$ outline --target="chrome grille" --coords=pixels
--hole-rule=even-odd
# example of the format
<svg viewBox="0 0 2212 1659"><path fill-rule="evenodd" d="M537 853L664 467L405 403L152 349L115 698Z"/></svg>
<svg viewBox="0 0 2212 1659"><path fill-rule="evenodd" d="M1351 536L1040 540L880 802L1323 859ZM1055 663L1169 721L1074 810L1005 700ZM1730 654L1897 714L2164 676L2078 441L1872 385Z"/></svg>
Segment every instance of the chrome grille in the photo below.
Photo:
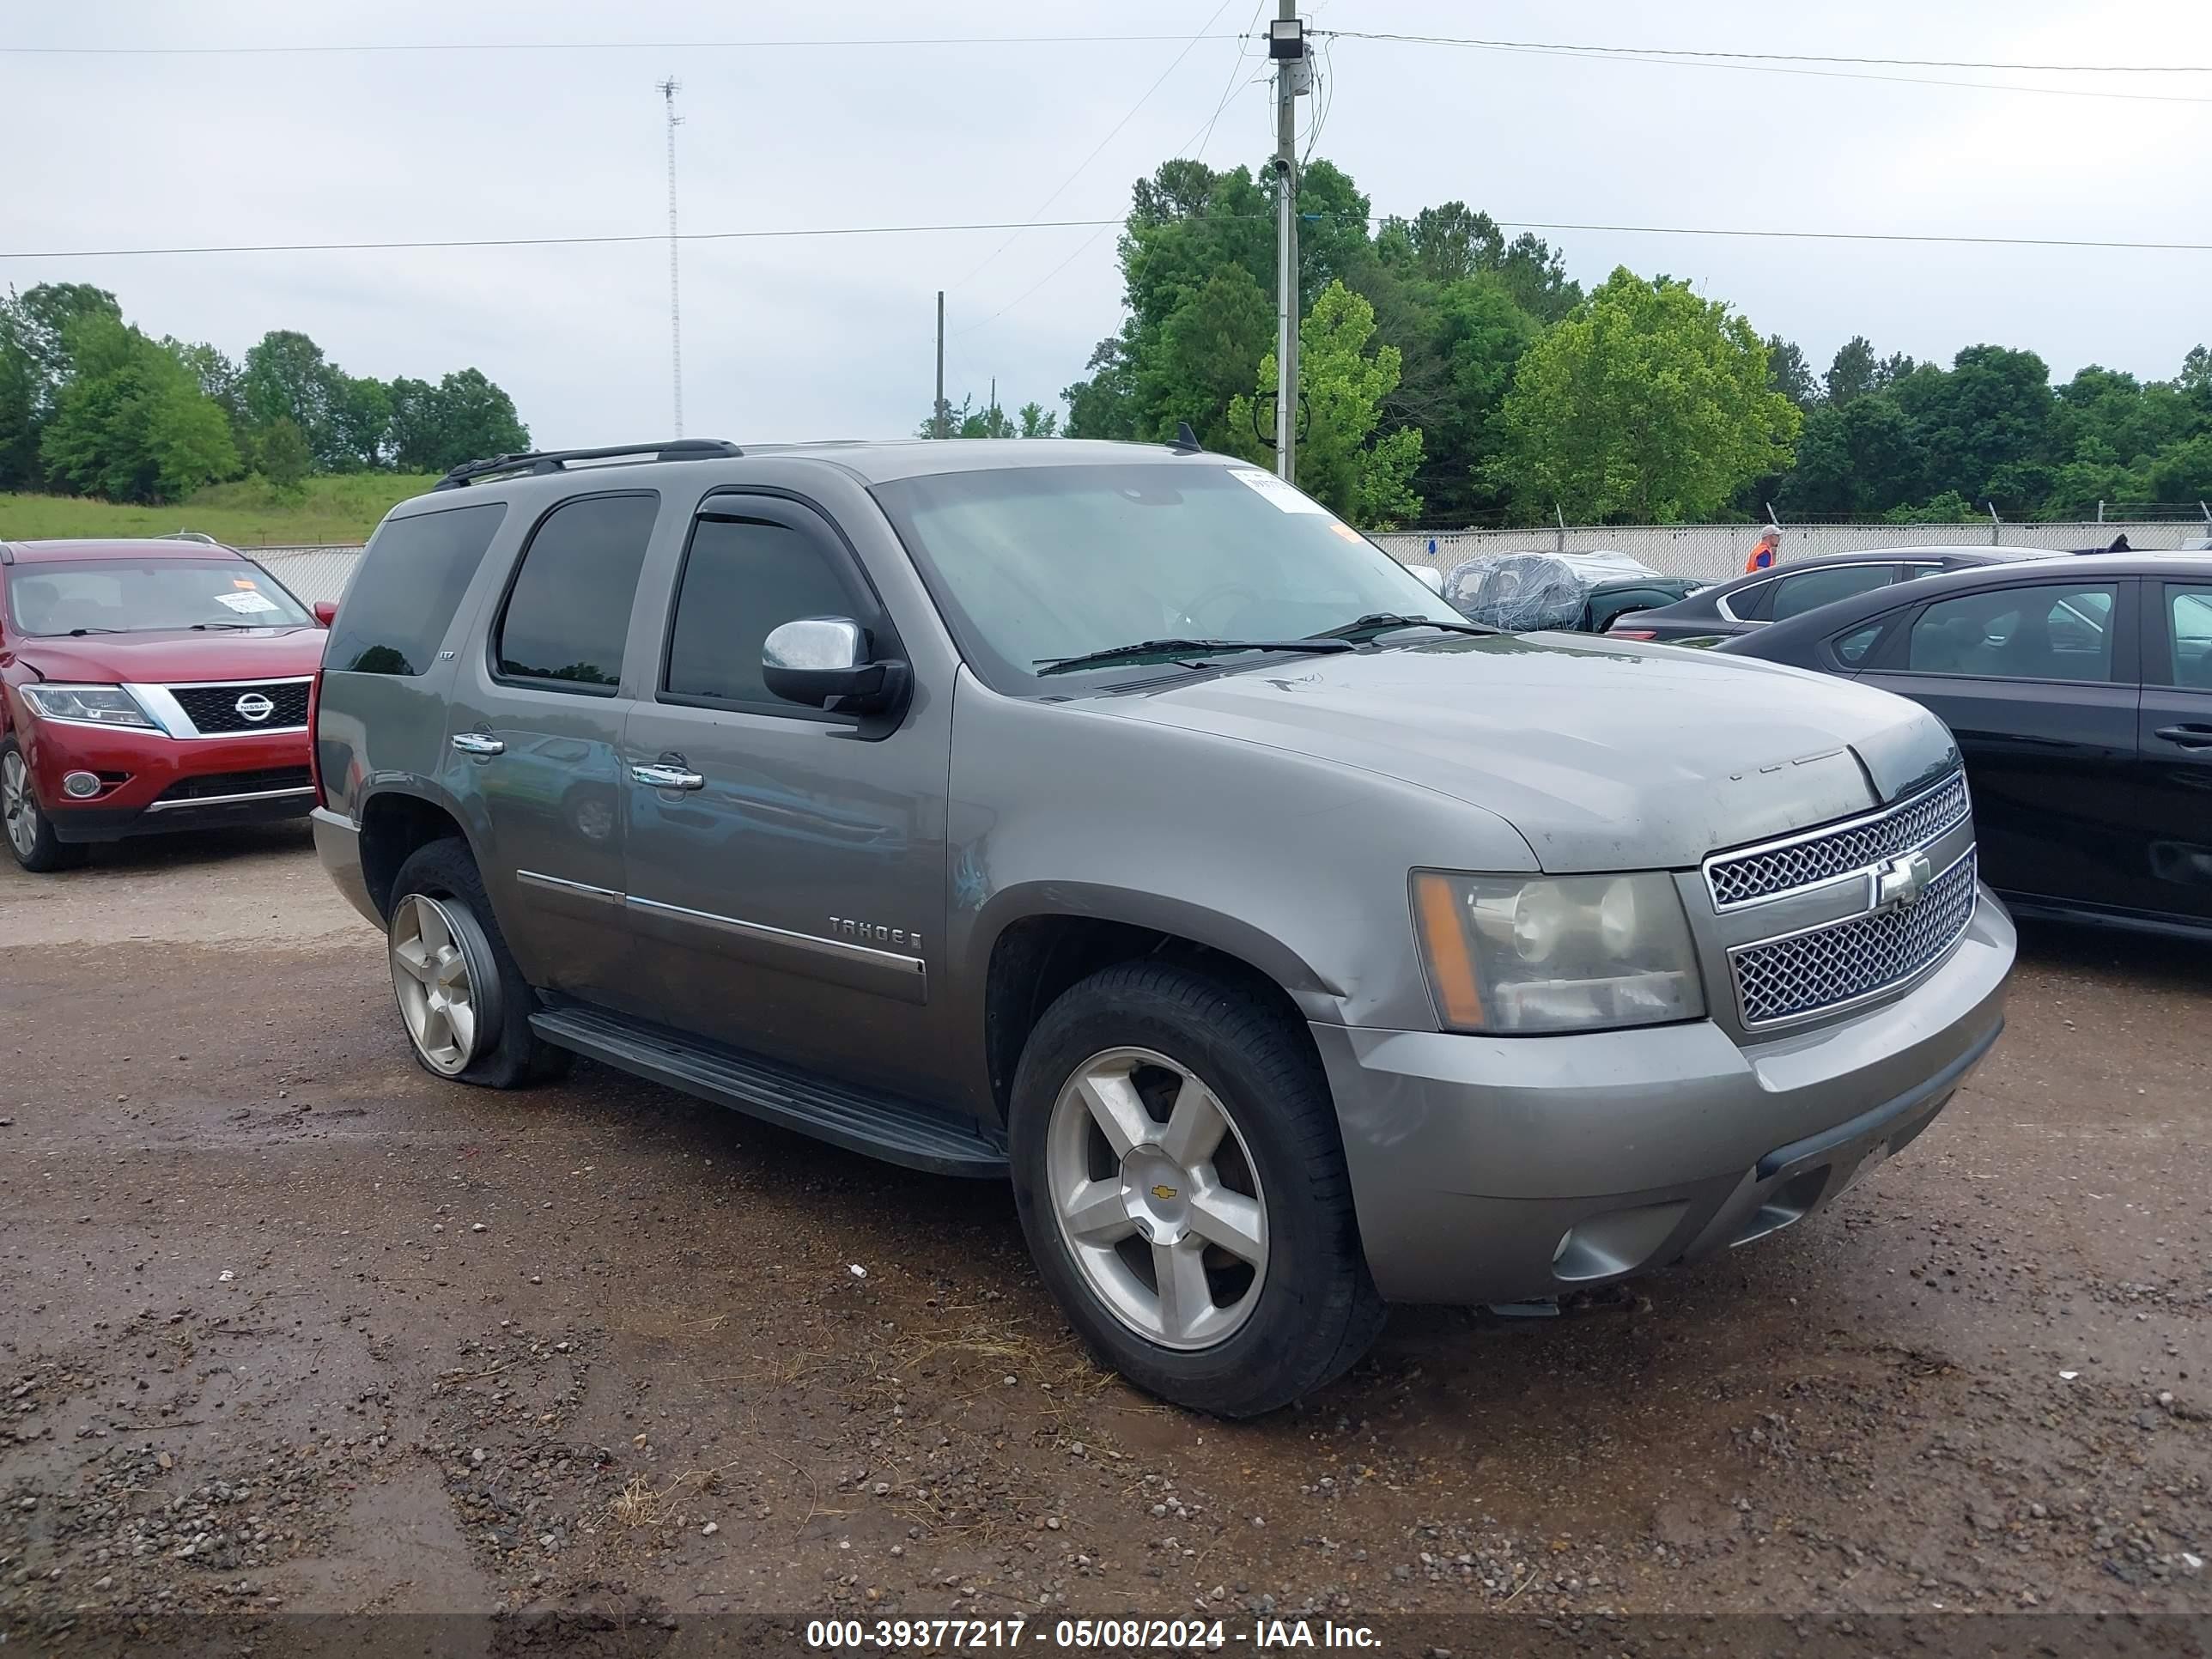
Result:
<svg viewBox="0 0 2212 1659"><path fill-rule="evenodd" d="M1963 933L1975 909L1977 859L1971 849L1929 883L1918 902L1909 908L1874 913L1802 933L1736 949L1729 953L1742 1019L1748 1029L1835 1008L1881 992L1912 977L1942 958Z"/></svg>
<svg viewBox="0 0 2212 1659"><path fill-rule="evenodd" d="M310 682L302 678L280 681L171 684L167 688L199 734L227 734L301 728L307 725ZM259 718L251 717L237 705L247 697Z"/></svg>
<svg viewBox="0 0 2212 1659"><path fill-rule="evenodd" d="M1717 856L1706 861L1705 876L1716 909L1720 911L1782 895L1868 868L1929 843L1967 816L1970 805L1964 773L1955 773L1934 788L1881 812L1780 843Z"/></svg>

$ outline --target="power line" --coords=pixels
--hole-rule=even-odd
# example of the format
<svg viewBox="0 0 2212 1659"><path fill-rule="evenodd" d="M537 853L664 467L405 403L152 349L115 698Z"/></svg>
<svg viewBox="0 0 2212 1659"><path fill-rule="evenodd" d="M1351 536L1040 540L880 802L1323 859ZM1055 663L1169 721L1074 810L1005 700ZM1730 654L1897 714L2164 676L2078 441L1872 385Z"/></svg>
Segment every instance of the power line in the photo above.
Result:
<svg viewBox="0 0 2212 1659"><path fill-rule="evenodd" d="M1097 241L1106 226L1101 226L1029 287L977 323L960 331L963 335L986 328L1040 291L1084 254ZM1238 82L1244 63L1243 36L1240 36L1237 58L1221 97L1201 131L1176 149L1178 155L1190 151L1194 158L1200 158L1220 117L1240 88ZM1255 28L1267 0L1257 0L1247 35Z"/></svg>
<svg viewBox="0 0 2212 1659"><path fill-rule="evenodd" d="M1722 61L1714 57L1669 55L1650 49L1626 49L1443 37L1331 31L1337 38L1368 40L1385 43L1431 45L1611 62L1974 90L2123 101L2151 101L2197 105L2212 104L2212 97L2188 94L2130 92L2081 88L2065 88L1795 67L1780 63Z"/></svg>
<svg viewBox="0 0 2212 1659"><path fill-rule="evenodd" d="M1328 30L1316 33L1374 40L1518 50L1596 52L1626 57L1684 58L1903 67L1967 69L2021 72L2077 73L2212 73L2212 64L2088 64L1956 60L1717 50L1700 48L1646 47L1524 41L1347 30Z"/></svg>
<svg viewBox="0 0 2212 1659"><path fill-rule="evenodd" d="M184 46L0 46L0 55L115 57L319 55L520 52L568 52L879 48L1145 44L1236 38L1206 34L1141 33L988 36L881 37L840 39L735 39L653 41L616 40L440 42Z"/></svg>
<svg viewBox="0 0 2212 1659"><path fill-rule="evenodd" d="M1203 35L1189 37L1170 64L1083 160L1039 205L1032 217L1041 216L1121 132L1182 64ZM1018 229L972 270L951 286L954 290L963 289L1018 240L1021 231ZM1204 26L1210 29L1231 0L1221 0Z"/></svg>
<svg viewBox="0 0 2212 1659"><path fill-rule="evenodd" d="M2212 252L2212 244L2143 240L1855 232L1498 221L1500 228L1512 229L1858 242L1962 245L2173 252Z"/></svg>
<svg viewBox="0 0 2212 1659"><path fill-rule="evenodd" d="M1803 230L1546 222L1493 221L1504 229L1881 243L2024 246L2160 252L2212 252L2212 244L2161 240ZM633 234L118 247L0 251L0 260L53 260L112 258L607 246L664 241L665 231ZM1124 224L1124 216L1044 221L867 225L682 232L680 242L787 240L1057 228L1105 229ZM1218 213L1212 217L1272 221L1273 214ZM1375 216L1329 214L1300 216L1305 220Z"/></svg>
<svg viewBox="0 0 2212 1659"><path fill-rule="evenodd" d="M666 233L553 235L503 238L475 238L92 248L74 250L0 251L3 259L72 258L336 252L359 252L618 245L663 240ZM1118 220L1076 219L1053 221L799 228L682 233L676 240L684 242L835 237L934 233L982 232L1020 228L1083 228L1121 222Z"/></svg>
<svg viewBox="0 0 2212 1659"><path fill-rule="evenodd" d="M1253 36L1267 0L1257 0L1243 35L1239 37L1239 50L1221 95L1201 134L1194 141L1194 146L1188 144L1181 148L1189 149L1193 159L1201 161L1220 118L1239 89L1239 81L1245 65L1246 55L1243 43L1243 40Z"/></svg>
<svg viewBox="0 0 2212 1659"><path fill-rule="evenodd" d="M122 46L0 46L0 55L114 57L421 54L449 52L820 49L1148 44L1241 38L1201 33L1195 34L1158 33L830 38L750 38L678 40L377 42ZM1382 41L1516 50L1589 52L1625 57L1727 59L1767 63L1959 69L2046 73L2140 74L2212 73L2212 64L2066 64L1715 50L1698 47L1640 47L1481 39L1370 31L1317 29L1316 33Z"/></svg>

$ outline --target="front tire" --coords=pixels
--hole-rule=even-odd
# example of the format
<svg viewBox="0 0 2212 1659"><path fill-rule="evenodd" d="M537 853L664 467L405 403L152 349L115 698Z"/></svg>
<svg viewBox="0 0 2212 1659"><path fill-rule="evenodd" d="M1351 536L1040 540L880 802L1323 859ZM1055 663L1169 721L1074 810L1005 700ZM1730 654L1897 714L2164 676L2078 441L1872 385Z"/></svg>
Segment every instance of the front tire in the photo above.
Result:
<svg viewBox="0 0 2212 1659"><path fill-rule="evenodd" d="M436 1077L507 1090L555 1077L566 1071L574 1056L538 1039L528 1022L534 996L505 945L472 857L464 842L448 837L422 846L404 863L394 882L387 918L388 957L398 1011L416 1060Z"/></svg>
<svg viewBox="0 0 2212 1659"><path fill-rule="evenodd" d="M1042 1277L1095 1356L1141 1388L1177 1404L1227 1417L1252 1417L1284 1406L1340 1376L1365 1352L1383 1323L1384 1307L1364 1263L1334 1105L1304 1029L1273 1000L1229 979L1150 961L1115 966L1078 983L1051 1005L1030 1037L1016 1074L1009 1127L1018 1211Z"/></svg>
<svg viewBox="0 0 2212 1659"><path fill-rule="evenodd" d="M0 742L0 816L9 852L21 868L33 873L47 873L77 867L84 863L90 849L83 844L61 842L50 818L39 804L27 760L17 738L11 734Z"/></svg>

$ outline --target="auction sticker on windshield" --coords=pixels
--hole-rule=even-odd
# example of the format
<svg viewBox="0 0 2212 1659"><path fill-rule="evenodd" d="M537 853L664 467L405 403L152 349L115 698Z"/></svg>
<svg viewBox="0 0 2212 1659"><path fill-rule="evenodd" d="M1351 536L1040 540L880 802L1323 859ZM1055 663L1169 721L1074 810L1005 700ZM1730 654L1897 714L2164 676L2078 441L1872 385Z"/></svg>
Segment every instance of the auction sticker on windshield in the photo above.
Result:
<svg viewBox="0 0 2212 1659"><path fill-rule="evenodd" d="M1231 476L1251 489L1285 514L1327 514L1328 510L1318 502L1302 494L1273 474L1256 469L1231 469Z"/></svg>
<svg viewBox="0 0 2212 1659"><path fill-rule="evenodd" d="M270 613L276 611L281 608L258 592L234 592L228 593L220 593L214 596L217 602L240 614Z"/></svg>

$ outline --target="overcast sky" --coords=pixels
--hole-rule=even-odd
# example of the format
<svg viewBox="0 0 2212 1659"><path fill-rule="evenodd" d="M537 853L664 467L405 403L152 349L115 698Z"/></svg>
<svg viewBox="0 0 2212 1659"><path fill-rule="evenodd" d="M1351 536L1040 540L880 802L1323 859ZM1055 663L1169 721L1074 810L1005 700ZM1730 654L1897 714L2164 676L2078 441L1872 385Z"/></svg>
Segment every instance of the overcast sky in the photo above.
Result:
<svg viewBox="0 0 2212 1659"><path fill-rule="evenodd" d="M664 232L663 76L681 79L680 204L686 232L1119 216L1133 179L1192 146L1229 92L1202 153L1215 166L1259 161L1272 146L1272 111L1256 48L1227 38L1089 45L496 51L187 57L0 55L9 158L0 250ZM1856 73L2160 94L2124 100L1806 74L1782 74L1347 40L1332 42L1322 152L1347 169L1384 214L1457 198L1507 221L2212 242L2212 73L2083 76L1866 67ZM1120 315L1112 231L1028 231L686 243L683 250L685 430L743 440L902 433L929 410L934 290L948 289L948 395L1053 404ZM509 390L541 444L592 444L663 435L672 424L665 243L617 246L5 260L0 279L100 283L143 327L241 351L270 327L305 330L352 374L428 376L473 363ZM1682 276L1803 346L1817 369L1850 334L1927 359L1984 340L2037 350L2061 379L2088 362L2164 378L2212 331L2212 253L1834 243L1551 231L1573 275L1589 283L1620 264ZM99 46L676 41L1085 33L1236 35L1253 21L1255 0L966 0L726 3L298 6L269 0L98 0L64 9L3 0L0 46ZM2046 63L2212 64L2212 7L2199 0L1864 0L1850 9L1693 0L1668 7L1449 0L1307 0L1316 27L1603 45Z"/></svg>

